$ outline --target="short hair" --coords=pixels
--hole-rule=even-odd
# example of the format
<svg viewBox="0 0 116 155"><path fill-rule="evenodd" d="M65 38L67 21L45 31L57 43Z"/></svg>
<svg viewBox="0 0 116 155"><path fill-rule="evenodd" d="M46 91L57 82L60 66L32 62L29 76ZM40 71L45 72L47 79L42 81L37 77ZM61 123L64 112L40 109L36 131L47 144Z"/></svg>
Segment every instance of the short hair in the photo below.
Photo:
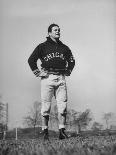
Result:
<svg viewBox="0 0 116 155"><path fill-rule="evenodd" d="M51 24L48 28L48 33L51 32L53 27L55 26L60 27L58 25L53 23L54 24Z"/></svg>

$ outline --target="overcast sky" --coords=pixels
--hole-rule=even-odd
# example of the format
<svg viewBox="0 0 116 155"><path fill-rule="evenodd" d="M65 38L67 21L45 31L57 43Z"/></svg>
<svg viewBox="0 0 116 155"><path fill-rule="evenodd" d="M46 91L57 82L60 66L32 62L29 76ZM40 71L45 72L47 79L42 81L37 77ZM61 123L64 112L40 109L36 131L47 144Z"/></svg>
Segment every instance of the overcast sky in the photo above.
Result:
<svg viewBox="0 0 116 155"><path fill-rule="evenodd" d="M76 64L71 76L67 78L68 92L68 107L73 108L78 111L83 111L88 108L92 111L96 121L101 121L103 113L110 112L116 113L116 62L115 64L116 56L116 0L48 0L50 1L44 0L0 0L0 49L0 92L5 102L8 102L9 106L9 126L15 126L17 121L20 125L23 118L27 113L31 105L36 101L40 101L40 80L34 76L29 67L27 61L34 48L40 43L46 40L48 26L52 23L55 23L59 25L61 29L61 41L70 47L75 58Z"/></svg>

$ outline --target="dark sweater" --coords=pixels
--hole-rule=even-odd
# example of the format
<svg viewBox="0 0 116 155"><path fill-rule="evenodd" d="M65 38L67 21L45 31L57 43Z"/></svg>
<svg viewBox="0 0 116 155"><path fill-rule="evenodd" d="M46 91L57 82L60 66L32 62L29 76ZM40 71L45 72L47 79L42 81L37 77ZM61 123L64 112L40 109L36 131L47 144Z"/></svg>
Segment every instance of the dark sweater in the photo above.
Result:
<svg viewBox="0 0 116 155"><path fill-rule="evenodd" d="M47 40L43 43L39 44L35 49L31 55L28 60L29 65L32 71L36 70L37 69L38 69L37 63L38 59L40 59L42 63L41 62L41 67L48 71L52 69L53 71L66 72L64 71L69 70L71 72L73 70L75 63L75 61L72 54L71 50L59 40L58 41L57 43L52 40L51 38L47 37Z"/></svg>

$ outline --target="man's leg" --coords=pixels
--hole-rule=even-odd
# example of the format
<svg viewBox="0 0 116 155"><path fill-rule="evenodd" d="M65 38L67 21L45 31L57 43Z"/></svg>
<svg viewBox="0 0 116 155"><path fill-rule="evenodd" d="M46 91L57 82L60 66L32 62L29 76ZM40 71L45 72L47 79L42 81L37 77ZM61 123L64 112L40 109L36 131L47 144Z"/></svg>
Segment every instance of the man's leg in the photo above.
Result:
<svg viewBox="0 0 116 155"><path fill-rule="evenodd" d="M48 78L41 79L41 100L42 104L41 108L42 122L42 128L44 135L44 139L48 139L48 127L49 115L51 107L51 103L53 95L53 93L54 91L52 86L50 85L48 77Z"/></svg>
<svg viewBox="0 0 116 155"><path fill-rule="evenodd" d="M48 140L49 139L48 128L49 115L45 115L47 116L42 116L42 124L43 138L44 140Z"/></svg>
<svg viewBox="0 0 116 155"><path fill-rule="evenodd" d="M66 120L66 114L61 114L63 113L58 112L58 116L59 124L59 129L64 128L65 128Z"/></svg>
<svg viewBox="0 0 116 155"><path fill-rule="evenodd" d="M50 115L43 116L42 114L42 130L47 129L48 129L49 116Z"/></svg>
<svg viewBox="0 0 116 155"><path fill-rule="evenodd" d="M58 109L58 113L59 127L59 139L64 139L69 137L65 134L66 115L67 109L67 90L65 78L62 76L61 77L61 78L59 82L59 84L56 91L56 97Z"/></svg>

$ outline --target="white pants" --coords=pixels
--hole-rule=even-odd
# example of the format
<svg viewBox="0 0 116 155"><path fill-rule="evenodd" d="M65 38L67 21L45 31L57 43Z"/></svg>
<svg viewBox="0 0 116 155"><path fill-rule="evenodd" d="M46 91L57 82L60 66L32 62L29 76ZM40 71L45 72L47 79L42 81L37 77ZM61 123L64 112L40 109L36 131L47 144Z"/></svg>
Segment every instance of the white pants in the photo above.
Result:
<svg viewBox="0 0 116 155"><path fill-rule="evenodd" d="M63 75L57 75L49 74L49 76L41 79L41 100L42 104L41 111L42 116L44 116L49 115L51 107L52 98L54 95L57 102L58 113L63 114L65 114L67 109L67 90L65 76Z"/></svg>

